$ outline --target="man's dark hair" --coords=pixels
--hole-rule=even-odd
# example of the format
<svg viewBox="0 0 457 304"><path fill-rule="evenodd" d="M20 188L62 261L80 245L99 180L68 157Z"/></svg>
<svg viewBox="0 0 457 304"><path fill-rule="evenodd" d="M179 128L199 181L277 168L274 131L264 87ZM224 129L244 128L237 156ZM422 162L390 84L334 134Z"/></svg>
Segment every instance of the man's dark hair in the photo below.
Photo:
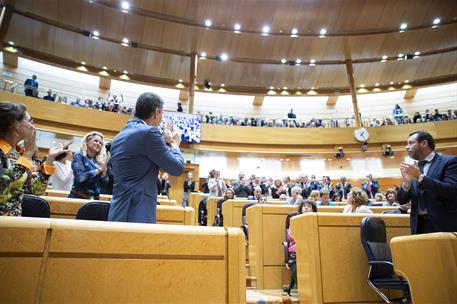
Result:
<svg viewBox="0 0 457 304"><path fill-rule="evenodd" d="M163 107L164 102L162 98L156 94L149 92L147 92L140 95L137 100L135 108L135 116L141 119L146 119L150 118L152 114L157 110L155 109L162 109Z"/></svg>
<svg viewBox="0 0 457 304"><path fill-rule="evenodd" d="M15 122L24 119L27 108L24 105L20 104L8 103L0 102L0 137L5 138L11 130Z"/></svg>
<svg viewBox="0 0 457 304"><path fill-rule="evenodd" d="M415 131L409 134L409 136L411 136L416 135L417 139L417 140L419 143L427 139L428 145L432 150L435 150L435 143L434 139L431 134L425 131L419 130L420 131Z"/></svg>

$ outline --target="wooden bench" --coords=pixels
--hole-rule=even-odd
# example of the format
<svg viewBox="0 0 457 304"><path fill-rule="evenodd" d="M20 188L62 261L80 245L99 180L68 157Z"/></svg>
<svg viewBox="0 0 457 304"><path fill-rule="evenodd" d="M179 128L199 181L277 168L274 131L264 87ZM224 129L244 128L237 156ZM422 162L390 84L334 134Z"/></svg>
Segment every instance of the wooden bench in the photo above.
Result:
<svg viewBox="0 0 457 304"><path fill-rule="evenodd" d="M39 283L40 274L42 267L42 258L44 254L47 235L51 220L42 218L27 218L0 216L0 230L2 234L0 238L0 279L2 286L2 290L0 298L2 303L34 303L34 301Z"/></svg>
<svg viewBox="0 0 457 304"><path fill-rule="evenodd" d="M238 199L234 200L228 200L222 204L222 210L224 227L241 227L242 223L242 210L245 205L249 203L254 203L257 201L249 200L243 200ZM285 205L285 202L277 200L268 200L268 204L279 205Z"/></svg>
<svg viewBox="0 0 457 304"><path fill-rule="evenodd" d="M68 197L69 193L68 191L56 190L51 189L47 188L44 194L44 196L60 197ZM177 204L176 200L169 199L167 196L158 195L157 200L161 205L177 205ZM112 199L112 195L102 194L100 194L100 196L99 200L102 201L111 201Z"/></svg>
<svg viewBox="0 0 457 304"><path fill-rule="evenodd" d="M342 213L344 206L318 206L318 212L324 212L329 213L327 212L336 213ZM398 207L386 206L370 206L369 209L375 213L381 213L385 211L391 211L398 210Z"/></svg>
<svg viewBox="0 0 457 304"><path fill-rule="evenodd" d="M288 214L297 210L297 206L265 204L258 204L247 209L246 214L246 218L248 226L249 240L248 252L249 256L250 273L257 279L256 285L257 289L281 289L283 284L288 284L290 280L290 273L285 266L284 257L284 252L282 242L285 241L285 221Z"/></svg>
<svg viewBox="0 0 457 304"><path fill-rule="evenodd" d="M437 303L457 303L457 233L433 233L420 235L396 237L391 240L391 247L395 271L408 280L412 298L412 302L416 304Z"/></svg>
<svg viewBox="0 0 457 304"><path fill-rule="evenodd" d="M180 206L167 206L159 205L157 208L157 224L170 224L193 225L195 224L194 220L195 218L193 209L189 207L184 208ZM43 196L44 199L48 201L51 212L51 217L56 218L75 218L79 208L91 200L78 199L63 197L51 197Z"/></svg>
<svg viewBox="0 0 457 304"><path fill-rule="evenodd" d="M246 303L244 236L240 229L230 228L140 224L69 220L65 219L39 219L15 217L0 217L0 226L3 234L0 240L0 279L2 283L2 303L9 303L162 303Z"/></svg>
<svg viewBox="0 0 457 304"><path fill-rule="evenodd" d="M362 219L366 214L307 213L291 218L291 235L295 238L297 246L297 270L299 299L301 303L369 303L376 302L383 303L382 299L367 285L368 266L367 258L362 246L360 236L360 224ZM408 215L385 214L371 214L380 217L385 221L388 241L393 237L410 234L410 223Z"/></svg>

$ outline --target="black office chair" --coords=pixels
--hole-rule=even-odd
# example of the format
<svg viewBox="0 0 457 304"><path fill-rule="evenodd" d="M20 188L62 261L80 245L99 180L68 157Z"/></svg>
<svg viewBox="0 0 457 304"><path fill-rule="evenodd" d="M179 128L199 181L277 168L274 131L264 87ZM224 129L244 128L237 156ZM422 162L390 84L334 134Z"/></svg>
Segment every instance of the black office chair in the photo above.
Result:
<svg viewBox="0 0 457 304"><path fill-rule="evenodd" d="M287 232L290 226L290 221L292 217L297 215L299 214L296 210L295 212L289 213L286 218L285 225L285 241L283 242L284 254L284 260L286 264L287 264L290 258L289 252L288 247L289 249L289 241L287 238L288 234Z"/></svg>
<svg viewBox="0 0 457 304"><path fill-rule="evenodd" d="M28 194L24 194L22 201L22 216L27 217L33 217L50 218L50 208L48 202L44 199L38 196Z"/></svg>
<svg viewBox="0 0 457 304"><path fill-rule="evenodd" d="M84 220L88 220L107 221L108 219L108 215L110 207L110 203L97 201L93 201L95 202L89 202L80 207L76 215L76 219Z"/></svg>
<svg viewBox="0 0 457 304"><path fill-rule="evenodd" d="M402 290L403 294L403 299L409 299L410 295L409 287L407 281L401 277L397 276L394 271L390 249L387 243L385 224L382 219L375 217L366 217L362 219L361 226L361 241L368 258L369 269L367 281L370 287L387 303L392 303L393 300L399 300L397 299L391 299L379 289L393 289Z"/></svg>
<svg viewBox="0 0 457 304"><path fill-rule="evenodd" d="M242 227L241 227L245 235L246 239L247 241L248 239L248 225L246 221L246 212L247 208L248 208L258 203L248 203L244 205L242 209Z"/></svg>

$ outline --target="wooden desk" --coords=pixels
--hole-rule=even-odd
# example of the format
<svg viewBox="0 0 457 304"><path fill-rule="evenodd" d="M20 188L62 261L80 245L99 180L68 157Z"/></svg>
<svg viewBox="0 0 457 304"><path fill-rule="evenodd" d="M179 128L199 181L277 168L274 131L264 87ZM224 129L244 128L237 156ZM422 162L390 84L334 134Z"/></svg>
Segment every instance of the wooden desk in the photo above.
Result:
<svg viewBox="0 0 457 304"><path fill-rule="evenodd" d="M240 229L230 228L163 225L71 220L65 219L40 219L20 217L0 217L0 226L3 234L0 240L0 279L3 285L1 298L4 303L169 303L246 303L245 255L244 236Z"/></svg>
<svg viewBox="0 0 457 304"><path fill-rule="evenodd" d="M297 271L299 299L301 303L361 303L384 302L367 284L368 266L367 258L360 240L360 221L368 214L307 213L291 218L291 235L295 238L297 246ZM382 217L386 225L387 239L397 236L406 235L410 233L409 215L383 214L372 214L368 216Z"/></svg>
<svg viewBox="0 0 457 304"><path fill-rule="evenodd" d="M80 207L93 200L78 199L62 197L41 196L50 204L51 216L53 218L66 218L75 219L77 213ZM184 208L180 206L170 206L158 205L156 217L158 225L159 223L167 224L171 224L194 225L195 211L189 207Z"/></svg>
<svg viewBox="0 0 457 304"><path fill-rule="evenodd" d="M433 233L420 235L396 237L391 240L391 247L394 267L396 272L407 279L409 284L413 304L420 304L434 303L451 304L457 303L457 233Z"/></svg>

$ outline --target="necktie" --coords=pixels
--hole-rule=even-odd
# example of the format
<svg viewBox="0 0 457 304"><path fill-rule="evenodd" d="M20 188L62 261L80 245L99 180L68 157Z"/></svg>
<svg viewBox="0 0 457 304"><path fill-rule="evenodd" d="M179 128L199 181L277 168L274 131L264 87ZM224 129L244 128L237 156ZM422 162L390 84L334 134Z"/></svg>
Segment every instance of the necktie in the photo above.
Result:
<svg viewBox="0 0 457 304"><path fill-rule="evenodd" d="M422 174L424 173L424 168L427 163L427 161L425 160L421 161L418 162L419 169Z"/></svg>

